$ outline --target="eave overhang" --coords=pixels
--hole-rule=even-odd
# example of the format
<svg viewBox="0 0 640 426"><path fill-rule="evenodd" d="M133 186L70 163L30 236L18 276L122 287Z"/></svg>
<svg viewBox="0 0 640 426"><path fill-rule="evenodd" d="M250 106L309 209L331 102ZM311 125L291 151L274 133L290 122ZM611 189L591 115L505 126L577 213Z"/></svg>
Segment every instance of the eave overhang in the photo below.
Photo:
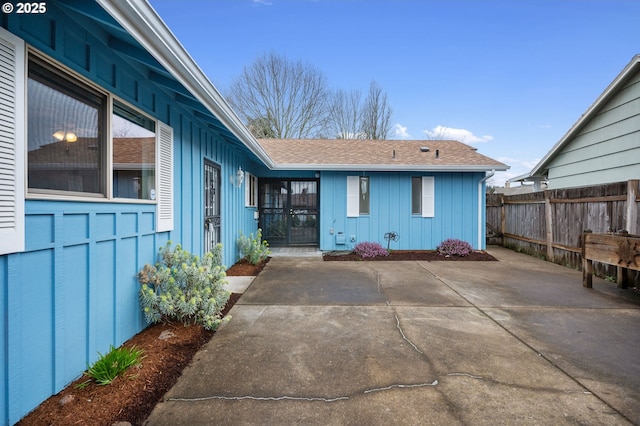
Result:
<svg viewBox="0 0 640 426"><path fill-rule="evenodd" d="M544 178L547 174L547 168L549 164L553 159L577 133L581 130L583 126L597 114L600 110L617 92L633 73L637 72L640 68L640 55L635 55L632 59L611 83L607 87L602 93L563 136L528 174L528 177L539 177Z"/></svg>
<svg viewBox="0 0 640 426"><path fill-rule="evenodd" d="M116 2L108 0L96 0L101 7L108 13L146 50L195 98L262 162L269 168L274 167L274 162L259 144L237 115L195 62L151 6L144 0L125 0Z"/></svg>

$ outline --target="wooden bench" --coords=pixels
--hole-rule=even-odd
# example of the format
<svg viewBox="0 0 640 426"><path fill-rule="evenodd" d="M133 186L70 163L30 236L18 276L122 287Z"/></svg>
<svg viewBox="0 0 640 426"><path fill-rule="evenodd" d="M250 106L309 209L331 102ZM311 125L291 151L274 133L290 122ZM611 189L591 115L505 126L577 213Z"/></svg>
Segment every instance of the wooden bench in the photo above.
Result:
<svg viewBox="0 0 640 426"><path fill-rule="evenodd" d="M587 288L592 288L593 262L594 261L616 266L618 267L617 282L619 288L627 288L628 284L628 269L638 271L640 271L640 235L632 235L625 232L601 234L588 231L584 231L582 237L583 279L583 286Z"/></svg>

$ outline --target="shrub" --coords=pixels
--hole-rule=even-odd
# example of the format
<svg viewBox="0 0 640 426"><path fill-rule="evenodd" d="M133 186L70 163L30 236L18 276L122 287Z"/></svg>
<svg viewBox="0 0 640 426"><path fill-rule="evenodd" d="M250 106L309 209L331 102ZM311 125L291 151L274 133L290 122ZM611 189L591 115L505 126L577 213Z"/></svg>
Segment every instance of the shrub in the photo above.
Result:
<svg viewBox="0 0 640 426"><path fill-rule="evenodd" d="M388 256L388 251L382 247L379 243L367 242L362 242L357 244L354 248L354 252L362 258L371 258L379 256Z"/></svg>
<svg viewBox="0 0 640 426"><path fill-rule="evenodd" d="M142 285L139 292L139 299L148 323L179 321L186 325L193 324L199 324L208 330L214 330L222 323L221 313L229 298L230 292L224 289L225 282L225 268L221 265L222 251L222 245L218 244L213 251L200 258L184 250L177 244L173 250L170 241L160 251L160 261L156 266L146 265L138 275L139 281Z"/></svg>
<svg viewBox="0 0 640 426"><path fill-rule="evenodd" d="M143 351L135 348L136 347L128 348L122 347L117 349L111 346L109 352L105 355L98 353L100 357L93 366L89 367L85 374L91 378L79 385L86 388L92 379L99 385L108 385L119 375L132 366L139 364L142 357Z"/></svg>
<svg viewBox="0 0 640 426"><path fill-rule="evenodd" d="M255 238L253 234L248 235L250 237L244 236L241 231L237 242L241 258L245 259L250 263L254 265L258 264L261 261L266 260L271 253L269 249L268 243L266 240L262 240L262 230L258 228Z"/></svg>
<svg viewBox="0 0 640 426"><path fill-rule="evenodd" d="M446 239L436 248L437 252L441 255L448 256L466 256L470 254L473 250L472 246L468 243L464 241L457 239Z"/></svg>

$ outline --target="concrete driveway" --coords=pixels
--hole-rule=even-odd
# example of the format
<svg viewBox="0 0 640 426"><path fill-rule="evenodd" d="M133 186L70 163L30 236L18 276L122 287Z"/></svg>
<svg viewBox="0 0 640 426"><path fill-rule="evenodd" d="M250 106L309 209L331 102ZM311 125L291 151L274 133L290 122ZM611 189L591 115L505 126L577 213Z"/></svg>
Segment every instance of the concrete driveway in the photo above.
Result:
<svg viewBox="0 0 640 426"><path fill-rule="evenodd" d="M640 424L640 299L634 291L617 289L614 284L594 278L594 289L582 288L581 273L495 246L489 250L499 262L323 262L317 258L274 257L231 311L233 319L216 333L149 417L148 425L239 424L328 424L332 425L423 424L573 424L607 425Z"/></svg>

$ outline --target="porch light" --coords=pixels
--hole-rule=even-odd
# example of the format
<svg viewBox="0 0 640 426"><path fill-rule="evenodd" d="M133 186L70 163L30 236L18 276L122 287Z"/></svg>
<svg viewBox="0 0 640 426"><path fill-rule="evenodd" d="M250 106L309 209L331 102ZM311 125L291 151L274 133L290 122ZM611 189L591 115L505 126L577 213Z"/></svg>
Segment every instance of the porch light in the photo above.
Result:
<svg viewBox="0 0 640 426"><path fill-rule="evenodd" d="M244 172L240 166L239 165L238 169L235 174L230 176L230 180L231 184L235 187L240 187L242 184L244 180Z"/></svg>

